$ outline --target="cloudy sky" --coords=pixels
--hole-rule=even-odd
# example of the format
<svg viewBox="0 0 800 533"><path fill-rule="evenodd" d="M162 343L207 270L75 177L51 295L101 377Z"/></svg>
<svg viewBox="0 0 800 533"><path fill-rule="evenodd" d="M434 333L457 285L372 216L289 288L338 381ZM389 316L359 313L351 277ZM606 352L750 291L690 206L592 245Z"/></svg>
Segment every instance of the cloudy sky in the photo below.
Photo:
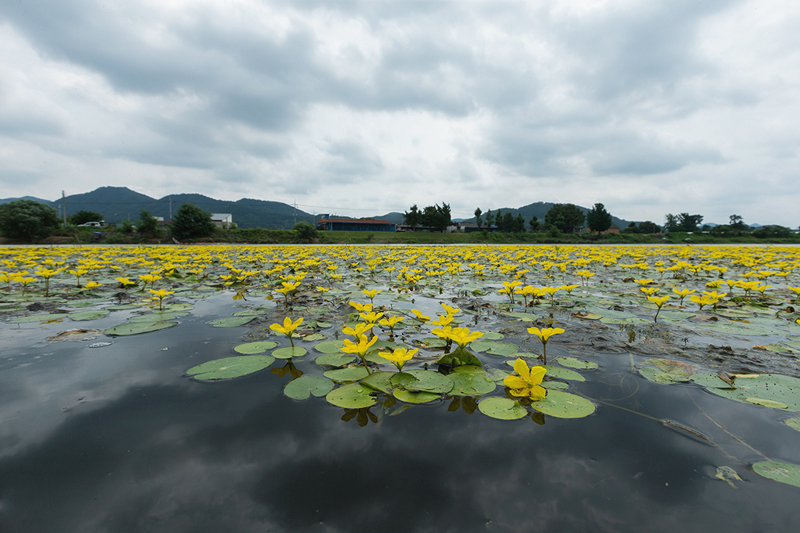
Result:
<svg viewBox="0 0 800 533"><path fill-rule="evenodd" d="M519 207L536 201L571 202L588 207L600 201L617 217L662 222L665 213L700 213L707 222L725 223L734 212L748 223L800 225L800 4L791 0L604 0L505 2L454 1L244 0L39 0L0 2L0 198L27 195L50 199L89 191L104 185L124 186L155 197L190 191L232 201L244 197L295 203L305 211L363 216L446 202L456 218L471 216L475 208Z"/></svg>

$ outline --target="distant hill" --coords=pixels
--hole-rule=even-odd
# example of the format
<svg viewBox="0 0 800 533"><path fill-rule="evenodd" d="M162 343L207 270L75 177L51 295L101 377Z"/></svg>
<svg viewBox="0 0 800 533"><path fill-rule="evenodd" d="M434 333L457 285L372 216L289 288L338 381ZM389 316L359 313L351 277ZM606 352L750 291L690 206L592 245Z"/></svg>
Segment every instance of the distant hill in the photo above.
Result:
<svg viewBox="0 0 800 533"><path fill-rule="evenodd" d="M133 191L125 187L101 187L91 192L67 196L64 201L68 217L81 210L93 211L102 214L107 223L118 223L124 220L136 221L142 210L147 210L154 216L169 220L171 212L173 217L183 203L191 203L207 211L214 213L230 213L235 223L241 228L291 229L297 221L314 222L314 216L284 203L251 199L241 199L235 202L215 199L199 194L177 194L158 199ZM60 211L62 203L61 198L51 201L28 197L24 197L50 205ZM16 198L0 199L0 204L16 200Z"/></svg>
<svg viewBox="0 0 800 533"><path fill-rule="evenodd" d="M25 197L14 198L10 198L0 199L0 204L4 204L19 200L31 200L36 201L40 203L48 204L48 205L52 202L38 198L30 196L23 196Z"/></svg>

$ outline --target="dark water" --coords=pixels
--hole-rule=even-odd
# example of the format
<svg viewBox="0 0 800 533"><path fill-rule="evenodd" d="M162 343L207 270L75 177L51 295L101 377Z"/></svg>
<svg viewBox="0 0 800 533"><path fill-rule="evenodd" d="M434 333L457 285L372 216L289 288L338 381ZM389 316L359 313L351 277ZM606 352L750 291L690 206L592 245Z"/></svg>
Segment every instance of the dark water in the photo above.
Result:
<svg viewBox="0 0 800 533"><path fill-rule="evenodd" d="M746 466L767 457L800 463L800 434L780 423L785 413L721 399L694 385L657 385L631 374L628 354L600 354L601 370L584 373L589 381L571 385L571 390L602 401L594 415L580 420L498 421L476 412L448 411L449 399L435 405L414 406L389 417L379 405L371 409L379 423L355 417L343 422L344 411L316 398L301 402L287 399L281 391L291 376L277 373L283 361L258 374L222 383L199 383L182 376L188 367L231 354L246 328L212 329L204 323L212 317L192 315L171 330L114 339L112 346L91 349L88 342L41 343L43 336L74 327L63 324L0 326L4 345L0 358L0 532L235 532L624 531L796 531L800 525L800 490L761 478ZM733 467L744 480L733 487L714 477L718 465ZM714 444L661 424L665 418L703 432ZM310 355L297 363L304 372L319 373ZM91 324L100 328L119 323L119 315ZM745 446L713 423L710 418L749 445Z"/></svg>

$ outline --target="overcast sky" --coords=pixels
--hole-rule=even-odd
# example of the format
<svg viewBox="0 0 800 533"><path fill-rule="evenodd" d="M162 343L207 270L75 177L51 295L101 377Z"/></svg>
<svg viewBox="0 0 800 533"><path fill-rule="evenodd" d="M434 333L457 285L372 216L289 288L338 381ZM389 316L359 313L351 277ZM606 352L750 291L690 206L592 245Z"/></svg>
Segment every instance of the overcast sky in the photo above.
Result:
<svg viewBox="0 0 800 533"><path fill-rule="evenodd" d="M790 0L741 0L454 2L295 0L277 1L235 0L39 0L0 2L0 197L32 196L51 199L108 185L123 186L157 198L174 193L195 192L222 199L254 198L292 203L309 212L364 216L447 202L455 217L470 217L476 208L520 207L536 201L570 202L589 207L598 201L621 219L663 221L664 213L701 213L707 222L725 223L734 212L748 223L800 225L800 3Z"/></svg>

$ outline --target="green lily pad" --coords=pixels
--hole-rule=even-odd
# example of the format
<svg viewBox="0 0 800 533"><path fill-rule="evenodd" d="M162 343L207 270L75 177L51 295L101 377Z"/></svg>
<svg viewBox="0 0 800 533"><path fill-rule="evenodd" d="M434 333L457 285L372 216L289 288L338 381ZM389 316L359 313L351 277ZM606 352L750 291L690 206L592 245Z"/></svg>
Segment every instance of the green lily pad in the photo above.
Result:
<svg viewBox="0 0 800 533"><path fill-rule="evenodd" d="M753 470L763 477L800 488L800 466L794 464L772 461L761 461L753 464Z"/></svg>
<svg viewBox="0 0 800 533"><path fill-rule="evenodd" d="M439 348L445 348L447 344L446 340L439 338L432 337L428 337L417 341L420 346L424 348L434 349Z"/></svg>
<svg viewBox="0 0 800 533"><path fill-rule="evenodd" d="M572 370L558 366L548 365L543 365L547 372L546 374L548 377L582 382L586 382L583 376ZM506 364L513 368L515 361L507 359Z"/></svg>
<svg viewBox="0 0 800 533"><path fill-rule="evenodd" d="M415 392L397 388L392 393L395 398L403 402L416 404L425 403L437 400L441 398L441 394L423 391Z"/></svg>
<svg viewBox="0 0 800 533"><path fill-rule="evenodd" d="M251 316L253 317L258 316L262 313L260 311L252 309L246 309L248 310L239 311L234 313L233 316L238 317L242 317Z"/></svg>
<svg viewBox="0 0 800 533"><path fill-rule="evenodd" d="M478 409L484 414L490 417L502 420L513 420L522 418L527 415L527 410L516 401L507 398L491 397L483 400L478 404Z"/></svg>
<svg viewBox="0 0 800 533"><path fill-rule="evenodd" d="M315 345L314 349L322 353L328 354L337 353L344 347L344 343L343 339L338 341L327 341L321 342Z"/></svg>
<svg viewBox="0 0 800 533"><path fill-rule="evenodd" d="M396 373L390 380L391 384L397 387L401 387L405 390L415 392L448 393L453 389L454 385L453 381L447 376L436 372L425 370L412 370L410 371Z"/></svg>
<svg viewBox="0 0 800 533"><path fill-rule="evenodd" d="M462 373L454 372L448 375L449 379L453 382L453 387L448 394L456 396L481 396L493 392L496 387L496 383L486 376L485 371L481 374L473 373Z"/></svg>
<svg viewBox="0 0 800 533"><path fill-rule="evenodd" d="M269 367L276 360L272 357L267 355L258 355L256 356L238 356L219 359L207 362L193 367L186 371L187 375L191 376L195 379L203 381L209 381L234 378L254 373Z"/></svg>
<svg viewBox="0 0 800 533"><path fill-rule="evenodd" d="M504 335L498 332L485 332L481 338L485 340L499 340L504 338Z"/></svg>
<svg viewBox="0 0 800 533"><path fill-rule="evenodd" d="M486 350L487 354L502 356L509 356L519 351L519 347L515 344L502 342L495 342L490 348Z"/></svg>
<svg viewBox="0 0 800 533"><path fill-rule="evenodd" d="M244 325L250 322L256 318L253 316L249 316L245 317L233 317L214 320L207 322L214 327L235 327Z"/></svg>
<svg viewBox="0 0 800 533"><path fill-rule="evenodd" d="M302 340L305 342L316 341L325 339L326 337L325 335L317 333L313 334L310 334L303 337Z"/></svg>
<svg viewBox="0 0 800 533"><path fill-rule="evenodd" d="M781 409L785 409L788 407L786 404L772 400L759 398L754 398L746 398L745 401L752 404L772 408Z"/></svg>
<svg viewBox="0 0 800 533"><path fill-rule="evenodd" d="M586 370L593 369L597 369L599 365L596 363L582 360L572 357L561 357L557 359L557 363L563 366L575 369L581 369Z"/></svg>
<svg viewBox="0 0 800 533"><path fill-rule="evenodd" d="M652 320L640 318L641 317L632 316L628 318L620 318L604 317L600 319L601 323L612 325L637 324L644 324L652 322Z"/></svg>
<svg viewBox="0 0 800 533"><path fill-rule="evenodd" d="M489 368L486 372L489 378L496 382L500 382L504 380L506 376L512 375L512 372L493 368Z"/></svg>
<svg viewBox="0 0 800 533"><path fill-rule="evenodd" d="M258 354L263 353L277 346L279 343L272 341L259 341L237 345L233 350L239 353L249 355Z"/></svg>
<svg viewBox="0 0 800 533"><path fill-rule="evenodd" d="M558 418L582 418L592 414L595 410L595 406L591 401L576 395L557 390L548 390L547 395L544 399L538 401L532 402L531 406L538 411L546 415Z"/></svg>
<svg viewBox="0 0 800 533"><path fill-rule="evenodd" d="M702 386L710 388L729 389L733 389L733 387L726 382L719 378L717 374L713 373L696 373L690 377L690 381Z"/></svg>
<svg viewBox="0 0 800 533"><path fill-rule="evenodd" d="M369 407L376 404L377 400L369 394L375 392L370 388L357 383L353 383L330 391L326 396L326 400L330 403L338 407L349 409L357 409Z"/></svg>
<svg viewBox="0 0 800 533"><path fill-rule="evenodd" d="M332 370L329 370L323 373L324 376L334 381L341 383L358 381L368 376L369 374L368 370L362 366L353 366L345 368Z"/></svg>
<svg viewBox="0 0 800 533"><path fill-rule="evenodd" d="M393 372L374 372L362 380L361 383L383 393L390 394L394 387L391 383L391 378L397 373Z"/></svg>
<svg viewBox="0 0 800 533"><path fill-rule="evenodd" d="M686 382L690 380L688 375L681 373L672 373L663 371L653 367L643 367L639 369L640 376L641 375L648 380L656 383L665 384L673 384L679 382Z"/></svg>
<svg viewBox="0 0 800 533"><path fill-rule="evenodd" d="M437 364L457 367L465 365L472 366L482 366L482 362L468 350L455 349L455 351L442 355L436 362Z"/></svg>
<svg viewBox="0 0 800 533"><path fill-rule="evenodd" d="M451 377L453 373L462 374L475 374L480 375L487 376L488 374L486 370L480 366L474 365L460 365L452 369Z"/></svg>
<svg viewBox="0 0 800 533"><path fill-rule="evenodd" d="M491 348L497 344L495 341L487 340L479 340L473 342L469 344L470 349L476 352L483 352Z"/></svg>
<svg viewBox="0 0 800 533"><path fill-rule="evenodd" d="M308 353L306 349L301 347L293 347L292 346L275 349L272 353L273 356L280 359L288 359L294 357L302 357Z"/></svg>
<svg viewBox="0 0 800 533"><path fill-rule="evenodd" d="M126 310L140 308L145 304L139 303L131 303L129 304L122 304L118 305L106 306L105 309L112 311L122 310Z"/></svg>
<svg viewBox="0 0 800 533"><path fill-rule="evenodd" d="M106 310L91 310L89 311L84 311L72 313L68 315L71 320L76 321L84 321L100 319L106 317L110 312Z"/></svg>
<svg viewBox="0 0 800 533"><path fill-rule="evenodd" d="M332 327L332 324L327 322L321 321L317 321L316 326L322 329L326 329Z"/></svg>
<svg viewBox="0 0 800 533"><path fill-rule="evenodd" d="M316 358L315 361L318 365L327 366L340 367L350 363L356 360L355 356L349 354L335 353L330 354L325 354Z"/></svg>
<svg viewBox="0 0 800 533"><path fill-rule="evenodd" d="M560 381L543 381L540 385L544 388L554 390L568 390L569 386L568 384Z"/></svg>
<svg viewBox="0 0 800 533"><path fill-rule="evenodd" d="M128 322L143 323L151 323L176 319L190 314L186 312L163 312L155 311L153 312L133 316L128 319Z"/></svg>
<svg viewBox="0 0 800 533"><path fill-rule="evenodd" d="M33 315L21 317L16 317L10 320L9 319L9 323L21 323L38 322L42 322L65 318L69 315L65 314L40 314L38 315Z"/></svg>
<svg viewBox="0 0 800 533"><path fill-rule="evenodd" d="M159 322L124 323L107 329L103 331L104 334L110 336L123 336L141 334L166 329L177 325L177 322L165 321Z"/></svg>
<svg viewBox="0 0 800 533"><path fill-rule="evenodd" d="M797 431L800 431L800 418L788 418L783 421L784 423L785 424L794 429Z"/></svg>
<svg viewBox="0 0 800 533"><path fill-rule="evenodd" d="M697 374L692 377L692 381L702 384L707 383L712 383L706 386L709 392L737 401L749 403L747 399L756 399L765 400L786 406L780 408L792 411L800 411L800 379L792 377L774 374L761 374L756 377L744 377L734 378L734 388L718 378L715 374ZM703 378L696 378L696 376L706 376ZM722 384L718 386L717 381Z"/></svg>
<svg viewBox="0 0 800 533"><path fill-rule="evenodd" d="M334 384L331 380L318 376L303 375L298 378L291 381L284 387L284 394L292 399L301 400L309 399L310 395L317 397L326 396L333 388Z"/></svg>

